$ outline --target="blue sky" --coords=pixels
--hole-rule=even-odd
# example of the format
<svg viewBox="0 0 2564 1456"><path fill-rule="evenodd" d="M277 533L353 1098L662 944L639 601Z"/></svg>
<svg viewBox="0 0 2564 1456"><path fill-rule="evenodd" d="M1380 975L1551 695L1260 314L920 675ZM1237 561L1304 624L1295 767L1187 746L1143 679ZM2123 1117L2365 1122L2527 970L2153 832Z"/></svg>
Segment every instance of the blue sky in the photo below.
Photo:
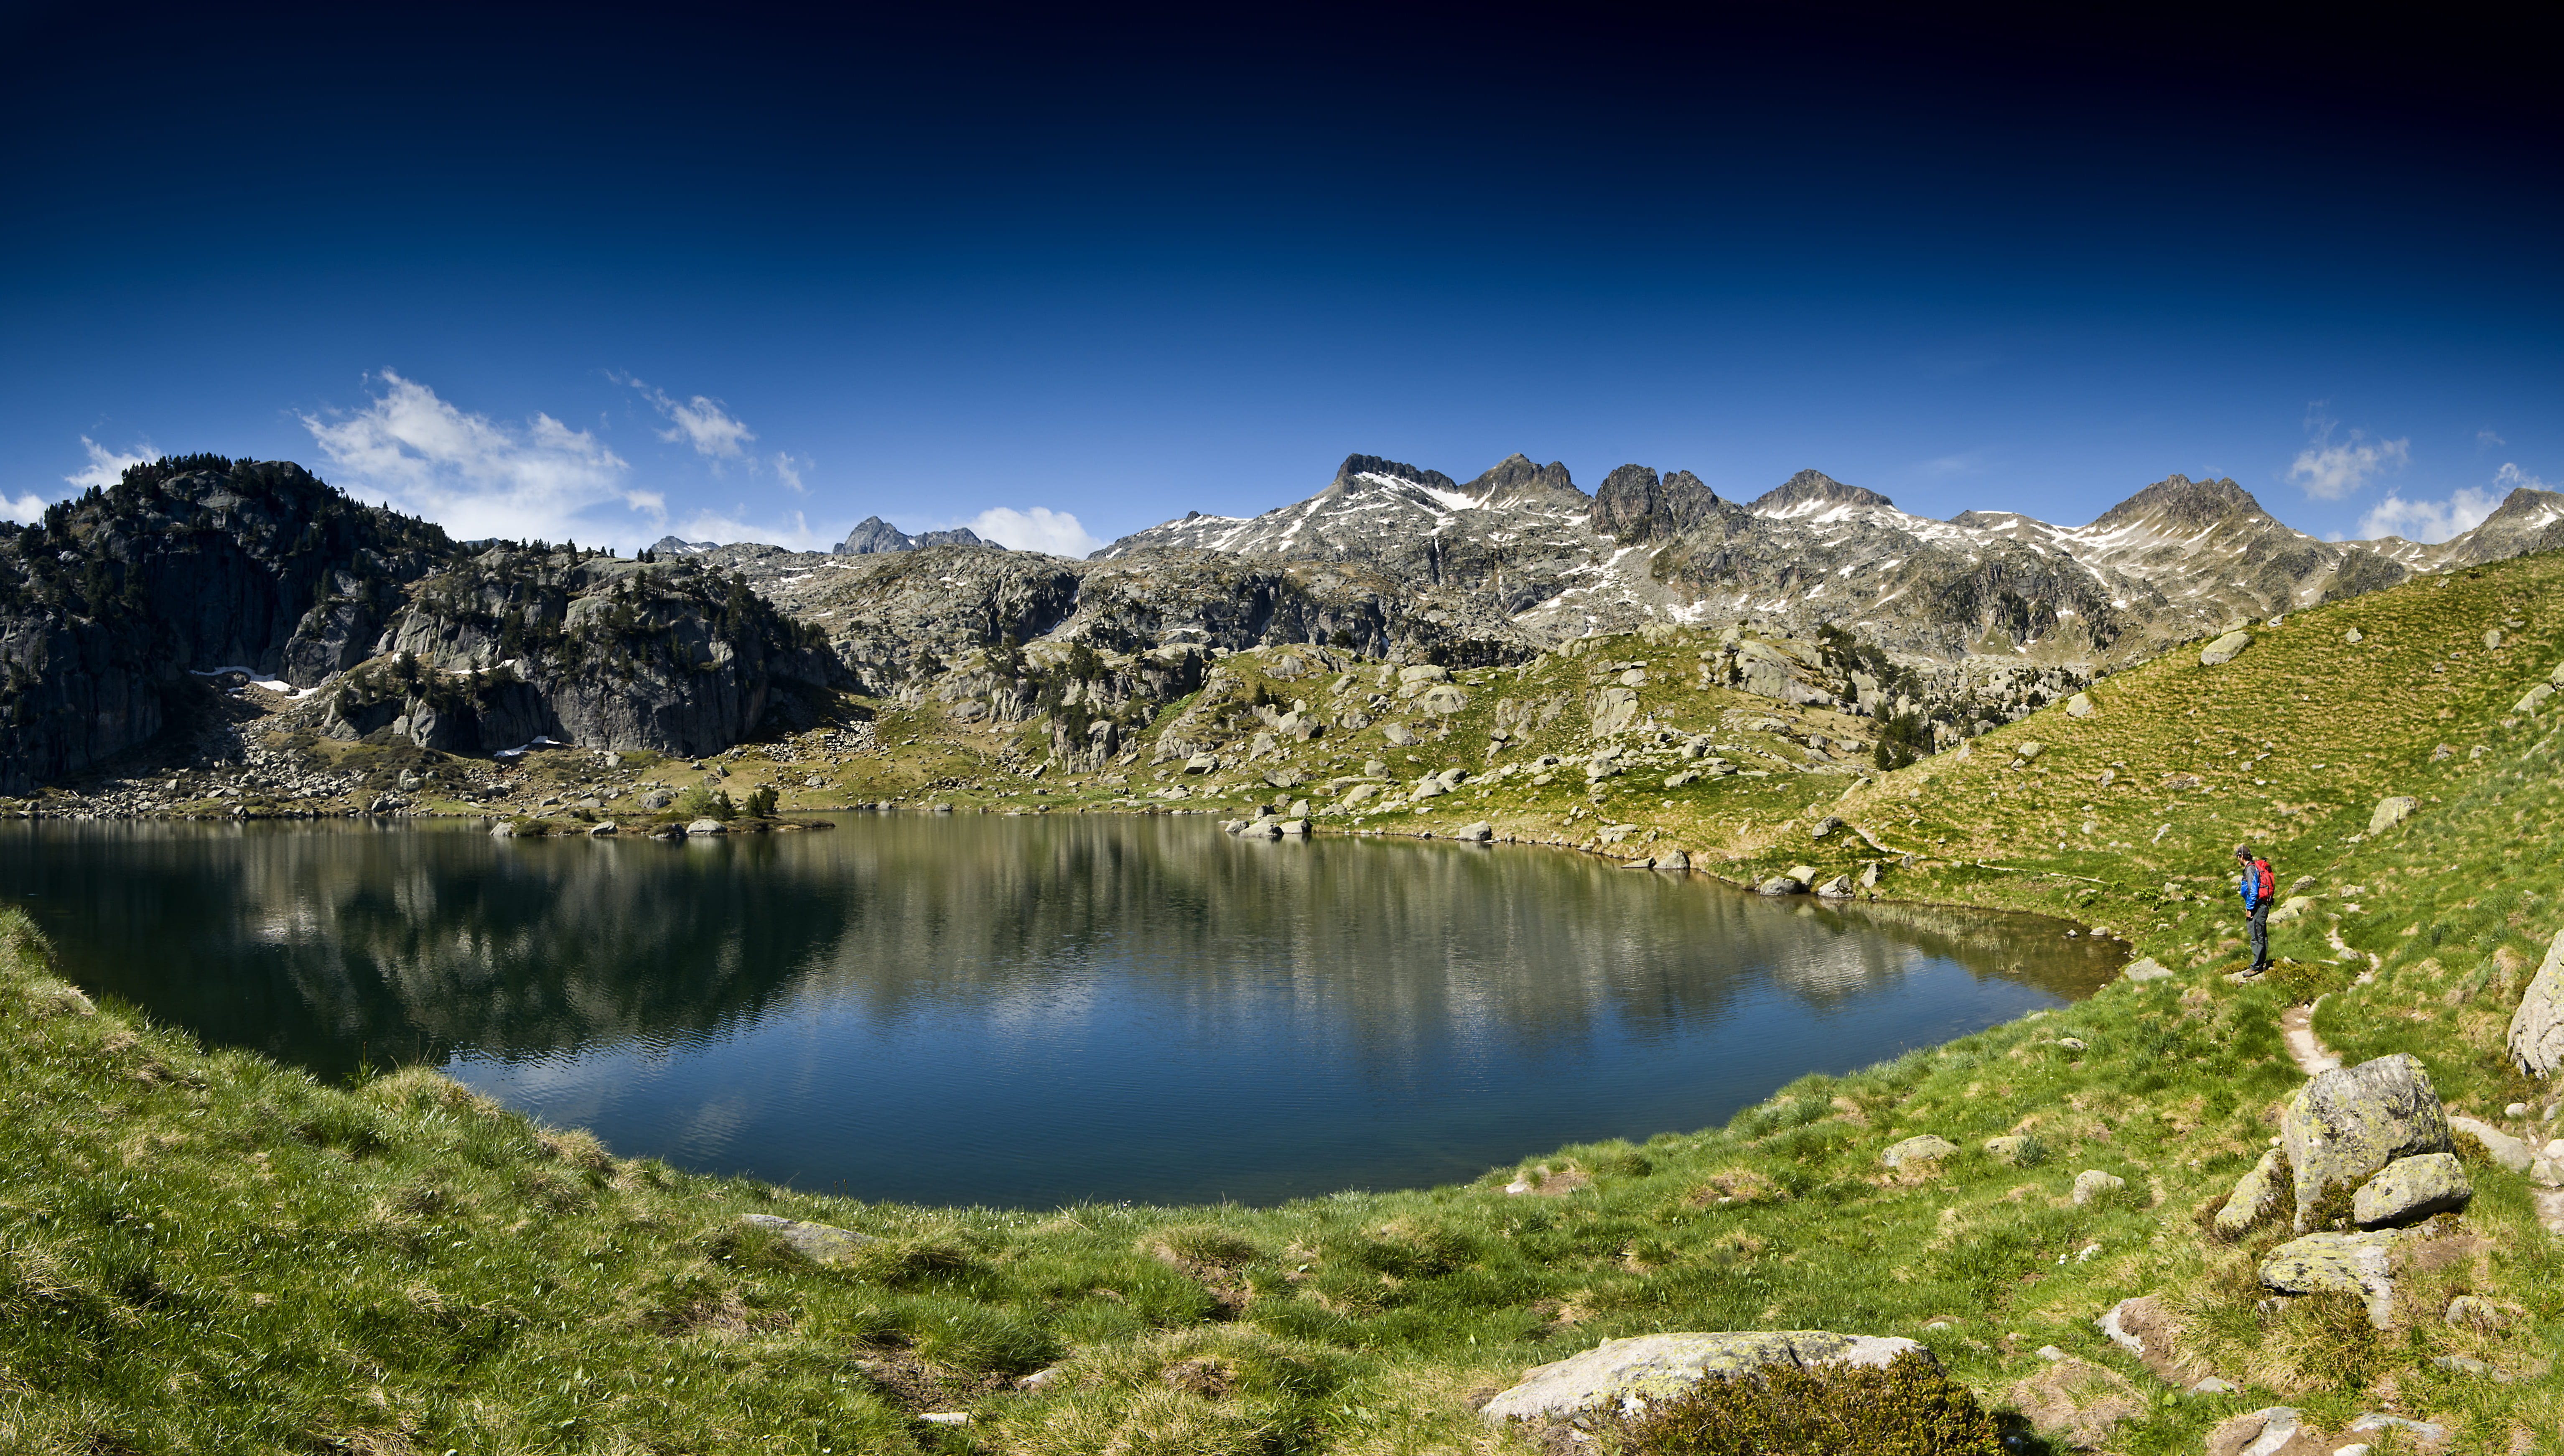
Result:
<svg viewBox="0 0 2564 1456"><path fill-rule="evenodd" d="M1206 26L1186 13L804 19L783 11L468 9L374 19L285 6L226 14L18 4L0 14L0 496L19 518L152 450L286 458L456 530L636 546L666 533L822 546L871 514L913 529L967 523L1015 544L1078 550L1190 510L1247 515L1315 492L1353 451L1472 475L1512 451L1566 462L1589 488L1623 461L1686 469L1746 500L1810 465L1932 516L2001 508L2076 524L2168 473L2233 476L2282 520L2319 535L2447 535L2518 485L2564 486L2564 286L2553 263L2564 190L2528 43L2476 21L2396 43L2156 32L2031 37L1817 8L1804 21L1666 26L1637 12L1483 12L1461 33L1375 9Z"/></svg>

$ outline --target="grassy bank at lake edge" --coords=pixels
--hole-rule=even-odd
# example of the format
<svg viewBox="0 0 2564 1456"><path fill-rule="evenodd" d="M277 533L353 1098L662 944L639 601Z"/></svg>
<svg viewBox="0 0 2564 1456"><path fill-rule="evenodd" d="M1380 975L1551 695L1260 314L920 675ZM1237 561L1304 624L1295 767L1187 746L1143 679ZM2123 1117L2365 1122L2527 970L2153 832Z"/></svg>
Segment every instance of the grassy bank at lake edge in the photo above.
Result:
<svg viewBox="0 0 2564 1456"><path fill-rule="evenodd" d="M2460 1451L2556 1450L2558 1261L2523 1180L2475 1157L2459 1257L2408 1279L2402 1323L2382 1335L2331 1300L2263 1314L2252 1262L2277 1231L2222 1245L2198 1221L2264 1146L2297 1076L2276 1033L2284 1007L2323 995L2315 1029L2346 1056L2420 1055L2450 1103L2498 1123L2507 1102L2551 1103L2499 1055L2508 1011L2555 930L2558 724L2508 709L2564 655L2564 621L2548 611L2564 562L2514 560L2296 615L2220 669L2180 653L2100 684L2088 719L2050 709L1951 754L1858 785L1802 773L1667 794L1606 781L1603 808L1743 881L1798 862L1835 873L1883 857L1849 835L1808 838L1813 814L1838 814L1895 849L1884 894L2042 912L2109 928L2181 972L1842 1078L1806 1078L1722 1128L1550 1151L1457 1188L1340 1195L1267 1209L1090 1206L1043 1213L881 1206L687 1175L532 1125L419 1071L340 1090L85 1003L48 974L31 925L10 921L0 1090L10 1101L0 1192L0 1445L27 1450L1402 1451L1505 1449L1468 1400L1601 1338L1674 1328L1815 1328L1916 1336L1992 1403L2010 1405L2050 1345L2115 1373L2136 1397L2106 1443L2121 1452L2190 1451L2219 1416L2283 1399L2338 1427L2353 1411L2385 1407L2455 1421ZM2283 883L2311 874L2316 905L2279 931L2283 973L2237 987L2224 850L2244 836L2273 846ZM2091 1328L2100 1310L2160 1292L2188 1326L2185 1349L2246 1388L2233 1397L2177 1397ZM1506 793L1510 780L1437 812L1361 823L1410 833L1481 819L1527 838L1567 838L1596 814L1582 781ZM813 1266L739 1220L748 1211L811 1218L881 1236L849 1267ZM2461 1291L2518 1309L2505 1332L2447 1326L2437 1311ZM1962 1148L1922 1170L1886 1171L1879 1149L1927 1131ZM2370 840L2367 812L2387 792L2424 801L2413 821ZM2066 1191L2086 1167L2125 1177L2126 1190L2077 1206ZM1513 679L1552 697L1581 669L1558 657ZM1691 638L1627 645L1676 680ZM2026 1166L1981 1150L2008 1132L2034 1139ZM2446 1354L2483 1359L2510 1381L2439 1368ZM1706 723L1745 707L1694 689ZM967 1427L916 1419L967 1409Z"/></svg>

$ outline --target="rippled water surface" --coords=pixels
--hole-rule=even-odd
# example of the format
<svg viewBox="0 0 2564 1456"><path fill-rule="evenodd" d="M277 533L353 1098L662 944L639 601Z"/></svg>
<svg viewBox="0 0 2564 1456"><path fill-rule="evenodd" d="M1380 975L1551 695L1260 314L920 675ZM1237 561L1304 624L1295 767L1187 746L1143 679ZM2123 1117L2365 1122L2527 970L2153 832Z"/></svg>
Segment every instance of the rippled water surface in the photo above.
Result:
<svg viewBox="0 0 2564 1456"><path fill-rule="evenodd" d="M591 1127L617 1151L872 1198L1046 1207L1083 1198L1269 1201L1356 1186L1415 1186L1459 1179L1564 1143L1706 1127L1808 1070L1843 1071L2088 993L2117 968L2114 950L2035 920L1760 900L1698 879L1622 870L1559 851L1379 840L1236 841L1197 818L848 815L831 831L668 844L637 840L495 841L462 827L118 825L13 821L0 827L0 894L34 911L75 978L217 1042L254 1047L326 1076L422 1059L546 1121Z"/></svg>

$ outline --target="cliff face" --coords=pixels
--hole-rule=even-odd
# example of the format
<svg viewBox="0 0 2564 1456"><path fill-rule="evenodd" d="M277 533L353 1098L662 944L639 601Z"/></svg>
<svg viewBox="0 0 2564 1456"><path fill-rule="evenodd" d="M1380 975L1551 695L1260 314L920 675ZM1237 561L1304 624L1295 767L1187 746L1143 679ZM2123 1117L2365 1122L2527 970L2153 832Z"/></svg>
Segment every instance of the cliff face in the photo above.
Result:
<svg viewBox="0 0 2564 1456"><path fill-rule="evenodd" d="M542 737L583 745L644 748L688 756L720 751L752 732L782 692L826 688L843 676L819 632L786 619L739 577L707 568L696 558L651 563L500 545L421 580L389 639L392 663L354 675L335 692L323 724L334 736L356 737L384 729L421 746L464 753L496 752Z"/></svg>
<svg viewBox="0 0 2564 1456"><path fill-rule="evenodd" d="M454 551L441 528L379 509L358 505L292 464L191 457L133 468L117 486L54 508L37 526L0 531L0 792L23 793L34 784L79 772L159 732L171 695L188 689L188 674L233 666L306 688L367 656L402 599L402 589Z"/></svg>

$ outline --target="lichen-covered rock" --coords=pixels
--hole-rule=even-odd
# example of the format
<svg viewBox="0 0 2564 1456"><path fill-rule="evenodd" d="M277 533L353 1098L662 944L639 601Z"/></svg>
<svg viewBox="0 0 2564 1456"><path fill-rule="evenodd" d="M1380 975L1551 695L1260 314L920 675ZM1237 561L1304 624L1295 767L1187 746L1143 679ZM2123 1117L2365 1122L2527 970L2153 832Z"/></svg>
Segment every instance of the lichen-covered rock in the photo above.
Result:
<svg viewBox="0 0 2564 1456"><path fill-rule="evenodd" d="M2534 715L2555 693L2554 685L2541 683L2531 688L2514 707L2513 712L2525 715Z"/></svg>
<svg viewBox="0 0 2564 1456"><path fill-rule="evenodd" d="M2036 1144L2033 1139L2025 1135L2003 1135L1988 1140L1983 1145L1985 1151L2007 1165L2019 1166L2029 1161Z"/></svg>
<svg viewBox="0 0 2564 1456"><path fill-rule="evenodd" d="M2276 1247L2262 1260L2257 1275L2264 1286L2282 1294L2348 1293L2362 1298L2374 1326L2387 1329L2393 1311L2392 1258L2397 1244L2408 1235L2392 1230L2359 1233L2318 1233L2305 1235Z"/></svg>
<svg viewBox="0 0 2564 1456"><path fill-rule="evenodd" d="M2452 1116L2450 1120L2453 1136L2472 1136L2494 1162L2514 1172L2529 1173L2538 1155L2528 1144L2481 1121L2463 1116Z"/></svg>
<svg viewBox="0 0 2564 1456"><path fill-rule="evenodd" d="M1814 892L1818 896L1824 898L1849 898L1855 893L1851 878L1847 875L1839 875L1819 886Z"/></svg>
<svg viewBox="0 0 2564 1456"><path fill-rule="evenodd" d="M686 827L685 831L688 836L701 837L719 836L727 834L727 828L721 821L710 818L700 818L690 822Z"/></svg>
<svg viewBox="0 0 2564 1456"><path fill-rule="evenodd" d="M2229 1238L2238 1237L2262 1218L2276 1211L2279 1199L2276 1176L2281 1160L2280 1149L2272 1148L2265 1151L2257 1162L2239 1179L2224 1206L2215 1217L2214 1225L2218 1233Z"/></svg>
<svg viewBox="0 0 2564 1456"><path fill-rule="evenodd" d="M2218 666L2230 662L2254 641L2248 633L2239 630L2226 633L2204 648L2199 656L2202 666Z"/></svg>
<svg viewBox="0 0 2564 1456"><path fill-rule="evenodd" d="M1482 821L1464 826L1452 833L1451 837L1465 842L1482 843L1490 841L1493 837L1493 832L1490 824Z"/></svg>
<svg viewBox="0 0 2564 1456"><path fill-rule="evenodd" d="M1880 1161L1890 1168L1900 1167L1909 1162L1926 1161L1948 1155L1959 1150L1957 1145L1937 1136L1926 1134L1902 1140L1883 1150L1880 1155Z"/></svg>
<svg viewBox="0 0 2564 1456"><path fill-rule="evenodd" d="M2511 1060L2523 1071L2541 1078L2552 1078L2564 1064L2564 932L2559 932L2518 1005L2508 1029L2506 1043Z"/></svg>
<svg viewBox="0 0 2564 1456"><path fill-rule="evenodd" d="M2454 1150L2446 1115L2423 1063L2408 1054L2398 1054L2318 1074L2301 1088L2281 1115L2281 1145L2290 1165L2295 1185L2297 1231L2310 1228L2312 1209L2330 1186L2353 1186L2397 1158Z"/></svg>
<svg viewBox="0 0 2564 1456"><path fill-rule="evenodd" d="M2174 973L2153 957L2149 956L2130 963L2122 972L2124 979L2141 983L2170 977Z"/></svg>
<svg viewBox="0 0 2564 1456"><path fill-rule="evenodd" d="M2456 1155L2444 1151L2400 1158L2390 1163L2357 1190L2354 1199L2354 1220L2365 1229L2404 1224L2463 1206L2471 1197L2472 1187Z"/></svg>
<svg viewBox="0 0 2564 1456"><path fill-rule="evenodd" d="M1835 1363L1883 1367L1903 1352L1931 1352L1915 1341L1893 1337L1847 1336L1817 1331L1670 1333L1611 1340L1568 1359L1527 1369L1521 1382L1492 1399L1481 1411L1486 1420L1561 1418L1603 1408L1632 1413L1649 1403L1674 1397L1705 1376L1742 1374L1771 1365Z"/></svg>
<svg viewBox="0 0 2564 1456"><path fill-rule="evenodd" d="M1763 896L1778 897L1805 893L1809 888L1806 883L1785 874L1771 877L1756 886L1756 893Z"/></svg>
<svg viewBox="0 0 2564 1456"><path fill-rule="evenodd" d="M2412 796L2390 796L2380 800L2373 811L2367 832L2370 836L2378 835L2410 818L2418 810L2419 800Z"/></svg>

